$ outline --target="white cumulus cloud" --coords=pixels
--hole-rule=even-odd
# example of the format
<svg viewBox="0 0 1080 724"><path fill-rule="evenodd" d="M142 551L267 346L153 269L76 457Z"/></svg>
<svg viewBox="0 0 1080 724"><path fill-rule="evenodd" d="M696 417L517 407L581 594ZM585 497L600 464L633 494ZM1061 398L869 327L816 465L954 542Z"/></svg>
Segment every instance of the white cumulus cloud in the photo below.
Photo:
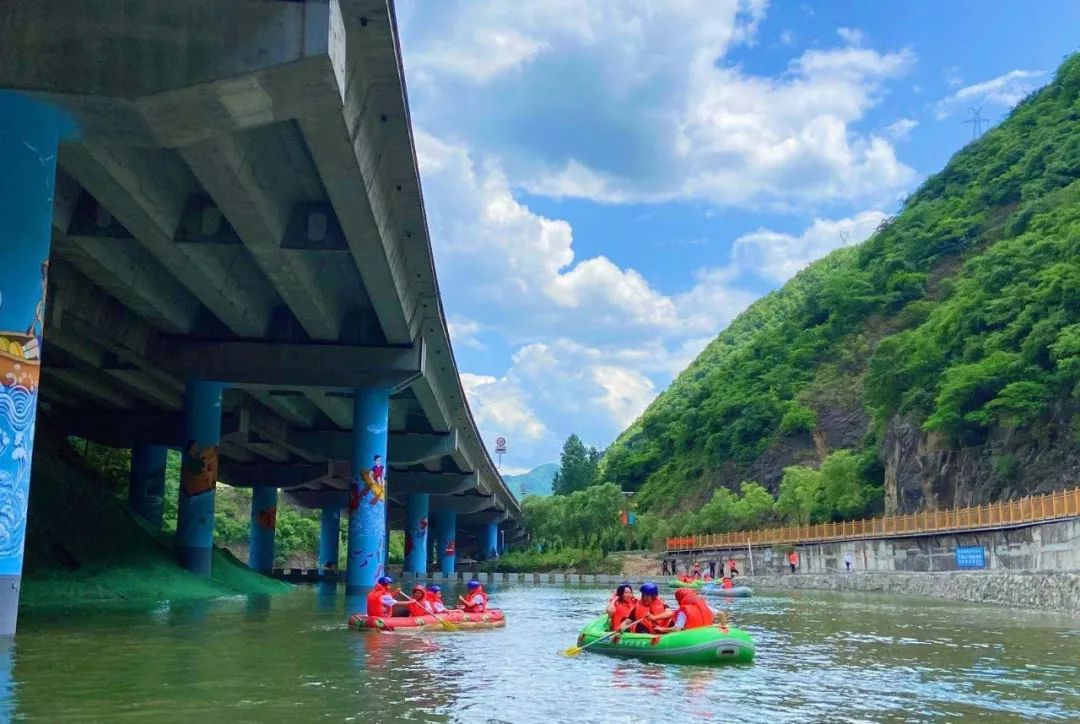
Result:
<svg viewBox="0 0 1080 724"><path fill-rule="evenodd" d="M959 111L965 112L971 107L976 107L986 104L1007 107L1013 107L1033 90L1040 86L1047 76L1046 71L1016 69L986 81L962 87L936 103L935 114L938 119L943 119Z"/></svg>

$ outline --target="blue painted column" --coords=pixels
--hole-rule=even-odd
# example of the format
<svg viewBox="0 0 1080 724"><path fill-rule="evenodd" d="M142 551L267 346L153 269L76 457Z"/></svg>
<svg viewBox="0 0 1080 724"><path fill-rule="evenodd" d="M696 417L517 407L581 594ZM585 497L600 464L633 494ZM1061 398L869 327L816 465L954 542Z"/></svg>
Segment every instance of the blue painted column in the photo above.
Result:
<svg viewBox="0 0 1080 724"><path fill-rule="evenodd" d="M204 380L189 380L185 392L186 445L182 453L181 481L178 504L176 540L176 549L180 564L189 571L201 575L210 575L211 569L214 523L215 496L218 467L218 447L220 438L222 394L224 387L222 383Z"/></svg>
<svg viewBox="0 0 1080 724"><path fill-rule="evenodd" d="M407 496L406 503L405 554L404 571L419 574L427 574L429 512L430 496L426 493L412 493Z"/></svg>
<svg viewBox="0 0 1080 724"><path fill-rule="evenodd" d="M367 388L354 390L354 409L352 439L352 478L350 483L346 586L346 594L357 594L368 591L385 571L386 517L386 469L389 393L388 389Z"/></svg>
<svg viewBox="0 0 1080 724"><path fill-rule="evenodd" d="M444 574L454 574L456 570L456 511L450 510L436 511L433 517L435 525L436 545L436 554L440 571Z"/></svg>
<svg viewBox="0 0 1080 724"><path fill-rule="evenodd" d="M483 536L481 540L482 551L482 560L490 560L499 557L499 532L498 523L492 523L485 524L483 531Z"/></svg>
<svg viewBox="0 0 1080 724"><path fill-rule="evenodd" d="M156 529L161 527L168 447L156 445L141 445L132 448L129 482L129 506L132 511Z"/></svg>
<svg viewBox="0 0 1080 724"><path fill-rule="evenodd" d="M0 637L15 634L30 483L41 357L42 339L58 142L71 129L62 113L18 93L0 92Z"/></svg>
<svg viewBox="0 0 1080 724"><path fill-rule="evenodd" d="M271 573L273 569L278 490L275 486L253 487L250 526L248 566L262 573Z"/></svg>
<svg viewBox="0 0 1080 724"><path fill-rule="evenodd" d="M336 566L338 562L339 554L340 526L340 511L336 508L323 508L321 512L321 522L318 566L323 569L331 562Z"/></svg>

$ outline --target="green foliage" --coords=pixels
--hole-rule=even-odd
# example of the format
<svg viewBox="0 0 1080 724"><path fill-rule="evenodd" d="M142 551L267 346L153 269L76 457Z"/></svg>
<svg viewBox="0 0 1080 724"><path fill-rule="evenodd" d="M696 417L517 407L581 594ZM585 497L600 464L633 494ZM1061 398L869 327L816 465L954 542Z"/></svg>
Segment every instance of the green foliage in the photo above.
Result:
<svg viewBox="0 0 1080 724"><path fill-rule="evenodd" d="M780 434L789 435L804 432L810 432L817 426L818 420L817 415L813 410L798 403L792 402L781 419L779 425Z"/></svg>
<svg viewBox="0 0 1080 724"><path fill-rule="evenodd" d="M559 469L552 482L552 490L555 495L566 495L596 484L597 466L602 454L594 447L586 447L576 434L571 434L565 442L561 454Z"/></svg>
<svg viewBox="0 0 1080 724"><path fill-rule="evenodd" d="M538 551L511 551L498 558L479 564L478 569L484 572L571 572L590 574L618 574L622 565L615 559L607 556L601 551L594 549L585 549L563 548L565 549Z"/></svg>
<svg viewBox="0 0 1080 724"><path fill-rule="evenodd" d="M609 484L593 486L564 495L557 495L549 497L529 496L521 502L531 543L547 549L583 548L607 551L626 548L628 537L632 532L621 524L620 515L626 505L625 498L616 486Z"/></svg>
<svg viewBox="0 0 1080 724"><path fill-rule="evenodd" d="M726 328L610 447L599 466L599 479L633 491L642 510L666 514L676 532L706 520L724 526L734 519L727 494L716 492L744 477L761 455L783 437L816 427L811 408L866 406L878 431L896 415L907 416L954 445L981 444L993 428L1041 425L1057 400L1080 396L1080 152L1080 54L1066 59L1054 82L1019 105L1005 121L956 154L943 171L928 179L899 212L862 245L840 249L805 269L782 288L757 301ZM788 520L824 519L876 506L882 497L873 470L877 439L870 435L851 460L834 461L828 488L813 471L789 469L782 480L762 480L770 488L781 487L777 511Z"/></svg>

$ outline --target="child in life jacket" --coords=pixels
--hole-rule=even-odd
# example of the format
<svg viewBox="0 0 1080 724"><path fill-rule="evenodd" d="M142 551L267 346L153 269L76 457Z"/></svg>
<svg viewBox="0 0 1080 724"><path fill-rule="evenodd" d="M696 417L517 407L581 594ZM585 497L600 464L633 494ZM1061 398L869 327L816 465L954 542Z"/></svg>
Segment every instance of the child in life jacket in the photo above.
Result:
<svg viewBox="0 0 1080 724"><path fill-rule="evenodd" d="M433 610L427 600L427 592L424 586L419 583L413 586L411 599L408 604L408 615L412 617L430 616Z"/></svg>
<svg viewBox="0 0 1080 724"><path fill-rule="evenodd" d="M464 597L458 597L462 602L461 608L467 613L481 613L485 611L488 598L482 586L478 580L473 579L466 584L467 592Z"/></svg>
<svg viewBox="0 0 1080 724"><path fill-rule="evenodd" d="M714 618L712 611L702 597L690 589L684 589L676 590L675 597L679 607L670 626L657 627L657 632L668 632L686 630L712 625Z"/></svg>
<svg viewBox="0 0 1080 724"><path fill-rule="evenodd" d="M435 613L446 613L447 609L443 601L441 591L441 587L432 583L427 588L427 592L426 599Z"/></svg>
<svg viewBox="0 0 1080 724"><path fill-rule="evenodd" d="M628 624L634 620L633 615L637 602L633 594L632 586L626 582L618 586L615 593L611 598L606 609L609 617L610 630L617 631L622 629L624 624Z"/></svg>
<svg viewBox="0 0 1080 724"><path fill-rule="evenodd" d="M634 621L640 621L634 628L634 633L656 633L658 627L667 623L674 614L659 597L658 587L655 583L647 582L640 587L640 599L636 604L631 616Z"/></svg>

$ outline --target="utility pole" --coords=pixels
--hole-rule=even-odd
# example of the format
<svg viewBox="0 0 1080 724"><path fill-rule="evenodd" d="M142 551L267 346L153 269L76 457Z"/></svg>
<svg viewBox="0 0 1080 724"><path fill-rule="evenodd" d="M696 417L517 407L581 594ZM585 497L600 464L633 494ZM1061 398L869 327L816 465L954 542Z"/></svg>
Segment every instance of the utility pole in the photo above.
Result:
<svg viewBox="0 0 1080 724"><path fill-rule="evenodd" d="M968 119L963 122L972 124L972 128L973 134L972 139L975 140L982 132L983 124L990 122L981 115L982 105L977 108L971 107L969 109L972 115L970 119Z"/></svg>

